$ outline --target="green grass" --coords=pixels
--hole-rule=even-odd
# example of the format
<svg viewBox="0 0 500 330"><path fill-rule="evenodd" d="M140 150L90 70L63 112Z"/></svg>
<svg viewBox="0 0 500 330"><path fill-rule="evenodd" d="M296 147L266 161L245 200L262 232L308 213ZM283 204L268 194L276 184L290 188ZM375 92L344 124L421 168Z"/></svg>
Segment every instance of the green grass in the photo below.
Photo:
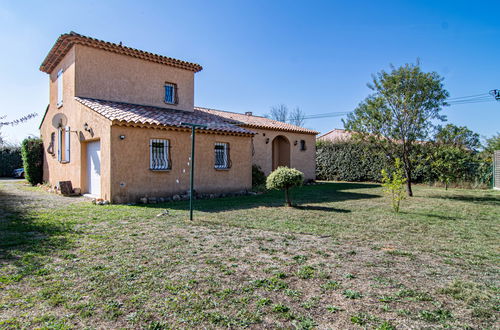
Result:
<svg viewBox="0 0 500 330"><path fill-rule="evenodd" d="M298 207L284 208L282 193L274 192L253 196L196 201L195 222L188 222L187 202L146 205L117 205L99 206L64 198L52 200L40 190L0 181L0 328L148 328L152 329L246 327L351 328L355 326L383 329L432 327L436 326L490 328L497 324L500 193L491 191L443 189L415 186L415 197L403 201L401 213L395 214L377 184L330 183L293 189L293 198ZM156 216L169 208L169 216Z"/></svg>

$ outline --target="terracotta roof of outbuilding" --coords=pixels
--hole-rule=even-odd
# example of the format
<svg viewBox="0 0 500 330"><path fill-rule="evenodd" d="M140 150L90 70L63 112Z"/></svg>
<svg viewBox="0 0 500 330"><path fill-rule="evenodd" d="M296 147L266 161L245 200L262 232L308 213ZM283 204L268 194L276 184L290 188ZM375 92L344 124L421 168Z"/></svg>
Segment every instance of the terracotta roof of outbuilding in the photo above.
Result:
<svg viewBox="0 0 500 330"><path fill-rule="evenodd" d="M182 122L207 125L207 128L201 128L203 130L242 134L256 134L244 128L227 122L225 118L199 110L187 111L126 103L79 97L74 97L77 101L108 119L115 122L127 124L152 125L189 128L191 126L181 125Z"/></svg>
<svg viewBox="0 0 500 330"><path fill-rule="evenodd" d="M203 67L198 64L184 61L144 51L128 47L122 45L109 42L81 35L75 32L71 32L66 34L62 34L51 49L40 67L41 72L50 73L75 44L79 44L112 52L158 63L196 72L201 71Z"/></svg>
<svg viewBox="0 0 500 330"><path fill-rule="evenodd" d="M226 118L230 122L244 126L250 128L256 128L271 129L275 130L309 134L319 134L319 132L313 130L290 124L278 121L265 117L232 112L200 107L195 107L195 109L211 114Z"/></svg>

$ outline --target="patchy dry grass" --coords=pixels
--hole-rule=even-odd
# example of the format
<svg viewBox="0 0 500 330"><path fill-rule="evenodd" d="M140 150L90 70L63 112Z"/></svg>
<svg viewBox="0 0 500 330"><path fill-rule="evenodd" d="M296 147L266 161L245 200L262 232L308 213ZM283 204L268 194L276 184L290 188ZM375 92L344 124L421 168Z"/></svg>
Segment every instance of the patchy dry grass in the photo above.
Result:
<svg viewBox="0 0 500 330"><path fill-rule="evenodd" d="M446 190L420 186L415 188L416 197L406 201L401 214L393 214L378 185L333 183L299 188L293 192L299 208L283 208L280 193L197 202L196 222L186 222L186 202L149 206L96 206L81 201L49 197L41 192L10 183L0 183L0 328L140 328L161 329L203 327L300 328L351 328L364 327L382 329L455 327L498 328L498 261L500 206L500 193L488 191ZM156 216L166 208L170 209L169 216Z"/></svg>

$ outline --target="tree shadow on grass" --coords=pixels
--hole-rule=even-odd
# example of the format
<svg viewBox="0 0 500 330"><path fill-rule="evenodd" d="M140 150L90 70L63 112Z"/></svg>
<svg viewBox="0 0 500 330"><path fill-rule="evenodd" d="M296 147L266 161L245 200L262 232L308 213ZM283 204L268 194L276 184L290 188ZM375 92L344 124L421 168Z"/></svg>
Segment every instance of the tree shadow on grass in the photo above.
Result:
<svg viewBox="0 0 500 330"><path fill-rule="evenodd" d="M377 184L349 183L323 183L323 184L298 187L291 189L291 193L293 204L302 205L304 210L320 210L330 212L349 212L349 211L323 206L309 206L306 204L316 204L347 201L351 200L370 199L382 197L380 195L351 191L358 189L367 189L381 187ZM278 207L284 205L284 193L281 191L270 191L263 194L251 196L228 197L209 200L195 200L195 210L212 213L261 207ZM141 207L156 208L167 208L180 210L184 210L188 208L188 201L157 204L150 204L140 205Z"/></svg>
<svg viewBox="0 0 500 330"><path fill-rule="evenodd" d="M34 210L30 210L30 206L23 203L22 197L0 187L0 268L8 264L15 266L15 272L8 274L0 275L0 284L20 280L25 276L37 273L43 268L48 256L56 250L62 250L69 247L70 243L65 235L72 231L70 226L62 221L54 221L46 219L39 219Z"/></svg>
<svg viewBox="0 0 500 330"><path fill-rule="evenodd" d="M333 208L333 207L318 206L310 205L294 205L293 208L301 210L321 211L326 212L348 213L352 212L349 210Z"/></svg>
<svg viewBox="0 0 500 330"><path fill-rule="evenodd" d="M478 196L456 195L433 195L428 197L432 198L450 200L468 202L478 204L496 206L500 206L500 195L495 196L495 195Z"/></svg>

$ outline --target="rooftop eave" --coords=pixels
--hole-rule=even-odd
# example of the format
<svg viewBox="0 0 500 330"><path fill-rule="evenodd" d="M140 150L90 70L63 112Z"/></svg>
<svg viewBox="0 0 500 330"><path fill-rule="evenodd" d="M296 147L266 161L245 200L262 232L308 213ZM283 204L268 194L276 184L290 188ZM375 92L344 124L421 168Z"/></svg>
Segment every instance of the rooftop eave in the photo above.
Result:
<svg viewBox="0 0 500 330"><path fill-rule="evenodd" d="M40 71L47 73L51 73L62 59L69 51L73 46L77 44L108 51L141 59L161 64L179 68L195 72L199 72L203 69L201 65L172 58L160 55L113 43L81 35L75 32L71 32L66 34L62 34L57 40L40 66Z"/></svg>

